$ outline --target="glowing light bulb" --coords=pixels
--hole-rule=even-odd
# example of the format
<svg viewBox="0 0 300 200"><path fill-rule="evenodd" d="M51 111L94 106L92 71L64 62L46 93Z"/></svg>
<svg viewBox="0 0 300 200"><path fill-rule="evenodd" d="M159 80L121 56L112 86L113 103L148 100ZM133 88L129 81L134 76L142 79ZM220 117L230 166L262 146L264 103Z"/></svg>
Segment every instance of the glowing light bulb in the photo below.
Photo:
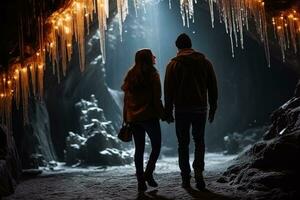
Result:
<svg viewBox="0 0 300 200"><path fill-rule="evenodd" d="M67 34L71 33L70 32L70 28L68 27L64 27L66 35Z"/></svg>
<svg viewBox="0 0 300 200"><path fill-rule="evenodd" d="M71 21L72 20L72 16L71 18L70 14L67 14L65 17L66 22L67 21Z"/></svg>

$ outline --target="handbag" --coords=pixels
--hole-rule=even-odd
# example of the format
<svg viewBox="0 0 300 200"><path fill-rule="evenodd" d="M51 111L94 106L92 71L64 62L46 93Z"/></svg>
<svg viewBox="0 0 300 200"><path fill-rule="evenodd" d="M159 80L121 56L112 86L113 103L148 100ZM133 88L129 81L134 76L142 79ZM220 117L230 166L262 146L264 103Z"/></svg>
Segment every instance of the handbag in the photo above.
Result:
<svg viewBox="0 0 300 200"><path fill-rule="evenodd" d="M131 125L129 123L125 123L123 122L122 126L118 134L118 138L122 141L124 142L128 142L132 141L132 133L133 135L132 130L133 132Z"/></svg>

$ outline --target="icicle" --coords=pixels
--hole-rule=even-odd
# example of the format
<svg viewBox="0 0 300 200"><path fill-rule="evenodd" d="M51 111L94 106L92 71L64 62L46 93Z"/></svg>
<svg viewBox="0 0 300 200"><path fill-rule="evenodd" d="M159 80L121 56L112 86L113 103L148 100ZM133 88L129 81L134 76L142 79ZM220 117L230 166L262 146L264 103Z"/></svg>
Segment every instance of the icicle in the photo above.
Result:
<svg viewBox="0 0 300 200"><path fill-rule="evenodd" d="M43 82L44 74L44 67L42 63L38 65L37 68L37 73L38 85L37 85L38 87L37 88L40 98L43 98L44 94L44 80Z"/></svg>
<svg viewBox="0 0 300 200"><path fill-rule="evenodd" d="M189 27L189 22L191 19L193 23L194 21L194 3L198 3L197 2L196 0L180 0L180 7L183 23L183 25Z"/></svg>
<svg viewBox="0 0 300 200"><path fill-rule="evenodd" d="M212 28L214 28L214 7L213 6L214 0L209 0L209 6L211 18Z"/></svg>
<svg viewBox="0 0 300 200"><path fill-rule="evenodd" d="M128 0L117 0L117 7L119 22L119 28L121 43L122 41L122 32L123 26L122 28L123 23L125 20L128 14Z"/></svg>
<svg viewBox="0 0 300 200"><path fill-rule="evenodd" d="M29 84L28 75L28 71L26 67L23 67L21 70L20 75L21 73L21 82L22 96L21 100L22 99L23 117L24 124L27 124L29 121L28 115L29 97Z"/></svg>
<svg viewBox="0 0 300 200"><path fill-rule="evenodd" d="M12 80L9 78L8 78L6 74L3 74L2 79L2 81L0 81L0 124L6 126L9 132L10 131L12 130L12 107L13 89Z"/></svg>
<svg viewBox="0 0 300 200"><path fill-rule="evenodd" d="M225 29L230 38L231 47L232 53L233 58L234 56L234 46L238 47L240 42L241 49L245 48L244 47L244 35L243 33L245 25L247 31L249 27L248 18L253 17L256 25L257 32L259 33L260 39L264 45L266 57L269 66L270 64L270 57L268 40L267 33L267 24L265 15L264 4L261 0L239 0L241 1L233 0L209 0L210 14L211 12L212 27L214 22L214 14L213 10L214 8L214 4L216 4L218 9L221 20L219 21L224 22Z"/></svg>
<svg viewBox="0 0 300 200"><path fill-rule="evenodd" d="M100 43L100 47L102 55L102 63L105 63L106 54L105 49L105 32L107 28L107 21L106 21L109 16L109 1L107 0L97 0L97 5L98 21L99 27Z"/></svg>
<svg viewBox="0 0 300 200"><path fill-rule="evenodd" d="M36 96L36 76L35 65L31 64L30 63L29 70L30 68L30 73L32 88L33 95Z"/></svg>
<svg viewBox="0 0 300 200"><path fill-rule="evenodd" d="M291 47L295 54L297 54L300 43L300 13L295 10L290 10L288 11L282 12L280 16L274 17L272 19L272 23L274 28L275 36L277 39L281 50L283 62L284 61L286 60L286 51Z"/></svg>
<svg viewBox="0 0 300 200"><path fill-rule="evenodd" d="M15 86L15 91L14 95L17 109L19 109L21 96L20 97L21 93L20 81L20 68L21 68L20 64L17 64L12 67L15 68L14 74Z"/></svg>

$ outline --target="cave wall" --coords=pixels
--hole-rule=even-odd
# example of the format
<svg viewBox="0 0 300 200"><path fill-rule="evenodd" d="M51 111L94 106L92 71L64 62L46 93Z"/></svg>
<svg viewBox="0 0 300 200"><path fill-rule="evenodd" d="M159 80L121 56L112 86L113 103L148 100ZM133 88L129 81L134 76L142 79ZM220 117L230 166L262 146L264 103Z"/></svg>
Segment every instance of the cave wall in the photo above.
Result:
<svg viewBox="0 0 300 200"><path fill-rule="evenodd" d="M31 97L29 103L29 110L28 112L29 122L24 125L22 107L17 108L14 104L13 115L13 133L20 158L22 164L22 168L38 168L38 166L46 166L48 162L53 160L57 160L57 158L52 141L48 112L44 101L35 99L36 98Z"/></svg>
<svg viewBox="0 0 300 200"><path fill-rule="evenodd" d="M84 72L80 72L78 61L78 56L73 56L69 64L67 76L62 78L59 84L56 75L53 75L51 67L48 67L45 73L45 99L50 118L51 134L56 151L59 159L62 160L64 155L65 141L69 131L80 132L79 119L75 107L75 103L79 102L82 99L89 99L93 93L98 101L99 108L102 108L107 119L113 122L113 126L118 129L121 122L121 111L111 94L105 80L105 71L100 54L99 45L99 37L97 31L97 26L95 23L86 39L86 68ZM78 55L75 47L73 50L73 55Z"/></svg>
<svg viewBox="0 0 300 200"><path fill-rule="evenodd" d="M5 127L1 125L0 128L0 198L12 194L15 190L21 174L21 165L19 156L14 139L11 132Z"/></svg>

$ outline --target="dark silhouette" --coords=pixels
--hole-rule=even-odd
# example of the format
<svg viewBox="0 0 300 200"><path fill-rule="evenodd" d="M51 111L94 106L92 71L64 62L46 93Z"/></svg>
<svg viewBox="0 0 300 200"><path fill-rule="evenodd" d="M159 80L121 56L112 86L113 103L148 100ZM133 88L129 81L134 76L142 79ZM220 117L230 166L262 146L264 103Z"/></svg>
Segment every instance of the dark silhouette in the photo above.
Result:
<svg viewBox="0 0 300 200"><path fill-rule="evenodd" d="M217 100L218 96L216 76L212 65L208 59L202 54L192 49L192 42L188 35L184 34L180 34L176 41L176 45L178 49L177 56L171 60L167 67L166 72L164 86L166 118L168 122L173 122L173 108L175 104L176 133L178 141L179 166L181 171L182 181L182 186L186 188L190 187L190 175L191 171L189 161L189 149L190 135L189 130L192 125L192 133L195 144L195 155L193 165L196 183L196 187L201 190L205 188L205 184L202 173L204 169L204 159L205 147L204 136L207 113L207 97L209 102L209 123L213 122L216 109L217 109Z"/></svg>
<svg viewBox="0 0 300 200"><path fill-rule="evenodd" d="M133 129L133 135L135 146L135 154L134 158L136 169L136 174L138 182L138 191L144 191L148 188L145 183L146 180L151 187L157 187L157 184L153 177L153 170L154 172L156 162L159 156L161 145L161 132L159 120L163 115L164 110L161 99L161 86L159 74L154 66L155 62L155 57L149 49L142 49L137 52L135 56L135 64L128 72L125 79L121 89L125 92L123 116L125 122L130 123ZM148 163L144 173L143 159L145 144L145 132L147 132L151 142L152 149Z"/></svg>
<svg viewBox="0 0 300 200"><path fill-rule="evenodd" d="M0 127L0 160L3 160L1 159L5 160L7 155L7 140L6 135L1 126Z"/></svg>

